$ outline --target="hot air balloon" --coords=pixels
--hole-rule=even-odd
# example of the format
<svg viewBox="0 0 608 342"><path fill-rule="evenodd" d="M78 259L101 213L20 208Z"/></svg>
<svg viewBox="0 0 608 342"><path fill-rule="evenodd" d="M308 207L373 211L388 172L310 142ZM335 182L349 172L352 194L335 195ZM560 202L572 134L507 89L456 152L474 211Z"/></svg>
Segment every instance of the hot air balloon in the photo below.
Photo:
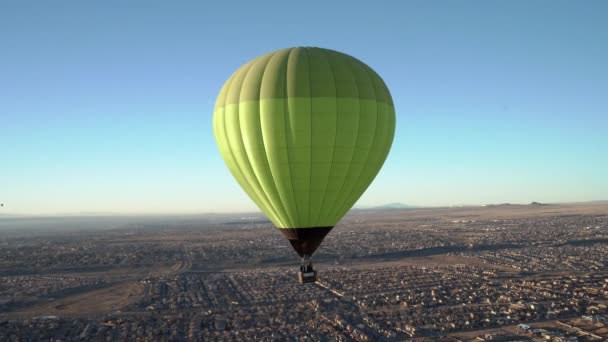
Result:
<svg viewBox="0 0 608 342"><path fill-rule="evenodd" d="M395 110L389 90L378 74L361 61L344 53L316 47L294 47L275 51L253 59L236 70L223 86L217 98L213 116L214 135L221 154L231 173L246 193L289 241L302 260L299 277L301 283L316 281L316 273L312 266L311 257L325 237L361 196L378 173L390 150L395 130Z"/></svg>

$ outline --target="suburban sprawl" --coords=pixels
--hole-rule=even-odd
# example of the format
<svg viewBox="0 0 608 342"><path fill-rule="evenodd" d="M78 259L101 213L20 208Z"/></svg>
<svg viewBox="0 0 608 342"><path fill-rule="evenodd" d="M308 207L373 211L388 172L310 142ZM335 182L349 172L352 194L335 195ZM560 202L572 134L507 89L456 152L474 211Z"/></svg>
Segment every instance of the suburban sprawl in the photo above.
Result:
<svg viewBox="0 0 608 342"><path fill-rule="evenodd" d="M480 341L491 340L546 341L597 341L608 340L608 204L532 205L497 205L480 207L353 210L328 236L313 259L320 276L317 283L300 285L296 278L299 260L286 239L260 215L212 215L141 218L33 218L0 217L0 341L310 341ZM87 223L87 229L76 229Z"/></svg>

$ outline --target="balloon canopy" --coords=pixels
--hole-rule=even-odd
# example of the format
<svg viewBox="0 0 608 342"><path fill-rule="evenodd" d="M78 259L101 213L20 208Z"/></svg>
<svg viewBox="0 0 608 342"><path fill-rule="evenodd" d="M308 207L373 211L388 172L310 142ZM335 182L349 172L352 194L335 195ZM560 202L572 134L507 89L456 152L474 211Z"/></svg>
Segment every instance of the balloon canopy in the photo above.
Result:
<svg viewBox="0 0 608 342"><path fill-rule="evenodd" d="M232 174L251 199L286 236L301 256L311 256L330 229L340 220L366 190L383 165L392 143L395 129L395 110L389 90L379 75L364 63L348 55L333 50L311 47L297 47L275 51L256 58L242 66L226 81L218 96L213 115L214 134L222 156Z"/></svg>

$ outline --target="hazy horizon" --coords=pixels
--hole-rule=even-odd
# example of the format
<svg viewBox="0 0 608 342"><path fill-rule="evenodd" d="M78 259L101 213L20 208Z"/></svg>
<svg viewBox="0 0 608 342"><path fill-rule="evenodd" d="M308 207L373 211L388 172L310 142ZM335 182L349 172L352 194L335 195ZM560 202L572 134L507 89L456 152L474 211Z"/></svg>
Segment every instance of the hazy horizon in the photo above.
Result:
<svg viewBox="0 0 608 342"><path fill-rule="evenodd" d="M589 1L582 4L566 1L489 3L481 1L435 4L424 2L392 2L373 7L347 2L312 2L303 7L275 2L269 5L183 2L178 5L152 1L90 3L67 1L60 4L8 2L0 3L0 38L5 46L0 64L0 181L0 214L51 214L89 212L105 212L125 214L239 212L259 211L231 176L216 147L211 126L214 101L224 81L244 63L264 53L291 46L320 46L348 53L370 65L384 79L393 96L397 114L397 127L393 147L382 170L355 207L376 206L395 202L426 207L512 203L566 203L608 199L608 134L608 63L608 40L607 1Z"/></svg>
<svg viewBox="0 0 608 342"><path fill-rule="evenodd" d="M89 216L110 217L116 216L139 217L204 216L211 215L249 215L264 216L263 212L256 208L249 210L215 211L191 211L143 212L132 212L90 211L58 212L40 212L36 213L30 212L26 213L8 212L0 213L0 219L3 217L21 217L25 218L36 217L83 217ZM387 209L391 210L410 209L432 209L478 207L483 208L483 207L507 205L520 206L532 205L534 203L545 205L586 205L603 204L608 203L608 200L603 200L599 199L597 200L574 202L541 202L533 201L522 203L507 202L487 203L472 203L450 204L428 206L397 202L386 203L375 205L356 205L350 210L382 210ZM403 207L391 207L391 205L403 205Z"/></svg>

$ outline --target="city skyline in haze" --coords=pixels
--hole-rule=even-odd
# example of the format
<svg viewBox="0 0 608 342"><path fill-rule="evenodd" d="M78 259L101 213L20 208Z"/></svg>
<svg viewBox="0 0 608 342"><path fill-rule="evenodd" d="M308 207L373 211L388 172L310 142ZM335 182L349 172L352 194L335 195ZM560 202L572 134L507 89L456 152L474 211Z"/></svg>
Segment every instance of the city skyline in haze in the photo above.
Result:
<svg viewBox="0 0 608 342"><path fill-rule="evenodd" d="M604 19L608 3L555 1L489 3L481 1L442 3L389 1L378 7L343 1L328 3L313 0L304 6L275 2L253 3L216 3L182 2L178 5L152 1L85 3L70 1L58 3L3 2L0 6L0 39L4 47L0 61L0 200L2 213L40 214L84 212L159 213L249 212L257 209L230 174L217 149L212 130L212 115L215 98L227 78L245 62L270 51L293 46L317 46L337 50L358 58L378 72L392 93L398 118L395 139L385 165L356 206L373 206L396 202L420 206L442 206L470 204L591 201L608 199L608 64L608 23Z"/></svg>

